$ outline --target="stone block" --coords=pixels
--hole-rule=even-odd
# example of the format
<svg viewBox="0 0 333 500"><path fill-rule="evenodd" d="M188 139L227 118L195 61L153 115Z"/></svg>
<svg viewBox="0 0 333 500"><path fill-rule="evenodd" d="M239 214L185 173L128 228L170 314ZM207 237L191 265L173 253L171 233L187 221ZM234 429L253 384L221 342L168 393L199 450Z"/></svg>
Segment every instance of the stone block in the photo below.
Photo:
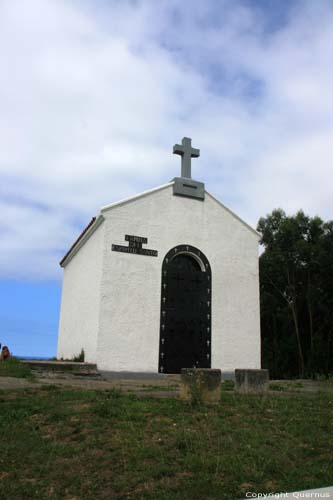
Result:
<svg viewBox="0 0 333 500"><path fill-rule="evenodd" d="M240 393L254 393L259 394L267 391L269 383L269 371L266 369L235 369L235 390Z"/></svg>
<svg viewBox="0 0 333 500"><path fill-rule="evenodd" d="M173 190L173 194L175 195L193 198L201 200L204 200L205 196L205 187L204 183L196 181L192 179L175 177L173 180L174 181Z"/></svg>
<svg viewBox="0 0 333 500"><path fill-rule="evenodd" d="M193 402L194 403L215 403L220 401L221 395L221 370L219 369L182 368L181 373L180 399Z"/></svg>

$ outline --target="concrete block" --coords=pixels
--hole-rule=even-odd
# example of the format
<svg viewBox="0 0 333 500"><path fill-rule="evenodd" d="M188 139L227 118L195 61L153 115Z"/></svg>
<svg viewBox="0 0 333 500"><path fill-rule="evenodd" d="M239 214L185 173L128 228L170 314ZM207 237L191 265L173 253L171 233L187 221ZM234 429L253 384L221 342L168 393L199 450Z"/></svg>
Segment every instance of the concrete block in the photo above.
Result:
<svg viewBox="0 0 333 500"><path fill-rule="evenodd" d="M266 369L235 369L235 390L240 393L257 393L257 394L265 392L268 390L269 380L269 371Z"/></svg>
<svg viewBox="0 0 333 500"><path fill-rule="evenodd" d="M219 369L182 368L181 373L180 399L193 402L194 403L215 403L220 401L221 395L221 370Z"/></svg>
<svg viewBox="0 0 333 500"><path fill-rule="evenodd" d="M205 187L204 183L192 180L193 179L175 177L173 180L174 181L173 190L173 194L176 195L181 196L198 199L203 201L205 198Z"/></svg>

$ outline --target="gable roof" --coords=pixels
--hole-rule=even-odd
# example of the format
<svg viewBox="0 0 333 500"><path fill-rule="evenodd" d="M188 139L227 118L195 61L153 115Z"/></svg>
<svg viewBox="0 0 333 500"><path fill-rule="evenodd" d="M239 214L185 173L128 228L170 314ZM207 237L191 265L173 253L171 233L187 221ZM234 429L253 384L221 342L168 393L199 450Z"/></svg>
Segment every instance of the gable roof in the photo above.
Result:
<svg viewBox="0 0 333 500"><path fill-rule="evenodd" d="M138 199L149 195L153 193L167 188L173 185L175 181L171 181L168 183L149 190L143 192L117 202L112 203L101 208L101 213L108 210L134 201ZM231 215L240 222L248 229L256 235L256 236L261 237L261 234L252 227L242 219L230 209L214 196L205 189L205 194L207 195L227 211Z"/></svg>
<svg viewBox="0 0 333 500"><path fill-rule="evenodd" d="M100 213L97 217L93 217L89 223L74 242L60 262L60 266L63 267L67 264L78 251L85 242L88 239L104 220L103 213L116 207L129 203L158 191L168 188L174 184L174 180L170 182L140 193L125 199L112 203L101 208ZM262 235L258 232L232 211L215 197L206 190L205 189L205 194L225 209L225 210L259 238Z"/></svg>
<svg viewBox="0 0 333 500"><path fill-rule="evenodd" d="M252 232L260 239L262 235L251 226L247 223L234 212L230 209L214 196L212 194L205 190L205 193L212 199L222 207L231 215L241 223L248 229Z"/></svg>
<svg viewBox="0 0 333 500"><path fill-rule="evenodd" d="M175 181L171 181L168 183L164 184L157 187L140 193L132 196L128 198L112 203L101 208L101 212L103 212L118 206L134 201L138 199L149 195L153 193L167 188L173 185Z"/></svg>

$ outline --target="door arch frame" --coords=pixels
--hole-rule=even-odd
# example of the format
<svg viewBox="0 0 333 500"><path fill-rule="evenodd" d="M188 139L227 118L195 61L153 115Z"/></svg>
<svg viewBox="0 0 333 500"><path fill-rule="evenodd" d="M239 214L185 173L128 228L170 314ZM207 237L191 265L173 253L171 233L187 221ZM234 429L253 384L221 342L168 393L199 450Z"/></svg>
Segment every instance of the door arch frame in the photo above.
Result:
<svg viewBox="0 0 333 500"><path fill-rule="evenodd" d="M209 367L211 367L211 340L212 336L211 329L212 290L212 282L211 267L207 258L203 252L194 246L187 244L182 244L174 247L169 250L163 259L161 277L161 299L160 322L159 350L158 367L158 371L163 374L164 370L163 364L164 352L164 345L167 340L167 333L164 321L166 314L165 306L166 300L166 295L165 295L167 284L167 276L171 262L176 257L183 254L187 255L194 259L198 264L202 272L207 273L207 294L209 297L209 304L206 315L206 342L208 342L206 355L209 355Z"/></svg>

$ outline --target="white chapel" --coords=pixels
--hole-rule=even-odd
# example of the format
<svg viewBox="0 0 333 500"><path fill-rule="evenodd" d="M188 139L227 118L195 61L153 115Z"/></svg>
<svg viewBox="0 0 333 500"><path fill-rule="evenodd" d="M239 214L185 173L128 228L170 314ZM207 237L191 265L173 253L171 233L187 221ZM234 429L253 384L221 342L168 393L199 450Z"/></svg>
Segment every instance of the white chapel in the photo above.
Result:
<svg viewBox="0 0 333 500"><path fill-rule="evenodd" d="M183 138L182 143L174 145L173 152L181 157L181 176L165 184L127 199L103 207L91 221L59 263L64 268L57 358L70 359L84 350L86 362L97 363L97 369L114 372L179 373L183 367L220 368L223 374L232 374L236 368L260 368L260 328L258 250L259 234L206 190L204 184L191 179L191 159L200 156L200 151L192 147L190 138Z"/></svg>

